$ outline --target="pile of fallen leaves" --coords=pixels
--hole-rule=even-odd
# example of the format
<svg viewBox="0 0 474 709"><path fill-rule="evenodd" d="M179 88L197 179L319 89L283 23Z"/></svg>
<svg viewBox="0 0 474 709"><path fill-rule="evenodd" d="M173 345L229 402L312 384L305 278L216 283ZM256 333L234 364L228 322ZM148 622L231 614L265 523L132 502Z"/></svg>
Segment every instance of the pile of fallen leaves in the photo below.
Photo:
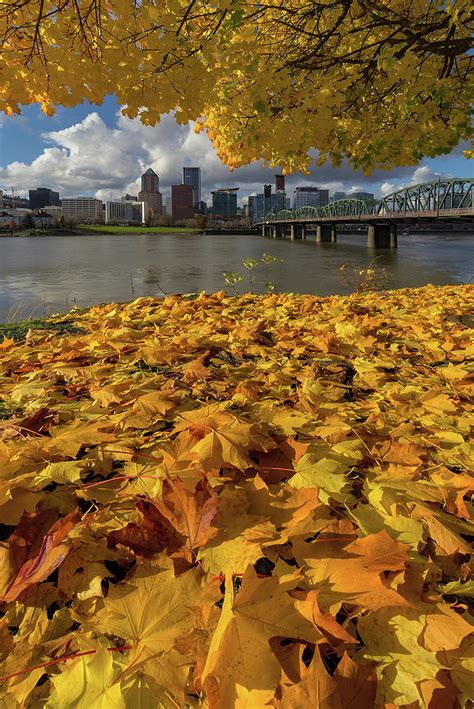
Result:
<svg viewBox="0 0 474 709"><path fill-rule="evenodd" d="M469 474L470 383L472 288L431 286L385 293L324 298L290 295L225 297L223 293L97 306L75 318L79 335L31 331L23 343L5 339L0 346L0 597L1 707L20 707L219 707L424 707L465 706L472 691L473 658L470 609L474 585L469 579L472 479Z"/></svg>

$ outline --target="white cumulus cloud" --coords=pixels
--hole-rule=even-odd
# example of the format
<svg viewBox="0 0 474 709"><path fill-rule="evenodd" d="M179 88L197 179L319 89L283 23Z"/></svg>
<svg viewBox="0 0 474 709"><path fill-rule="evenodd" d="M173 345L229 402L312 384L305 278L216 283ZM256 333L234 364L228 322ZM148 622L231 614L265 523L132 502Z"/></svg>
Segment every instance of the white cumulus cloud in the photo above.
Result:
<svg viewBox="0 0 474 709"><path fill-rule="evenodd" d="M129 120L118 111L114 127L108 126L97 112L92 112L80 122L60 130L47 132L41 136L48 146L31 163L13 162L0 168L0 184L15 185L18 193L41 186L59 190L61 196L95 195L102 200L117 198L128 192L137 194L139 187L139 176L151 165L160 176L160 189L166 197L171 185L181 183L183 165L201 166L203 199L209 199L211 189L218 187L239 186L241 199L249 194L261 192L263 183L274 183L274 173L258 162L231 172L218 159L211 143L205 135L194 133L192 125L179 126L171 114L165 115L157 126L145 126L137 120ZM328 165L313 169L311 176L293 175L287 178L287 193L291 194L296 185L314 185L334 191L352 192L362 190L384 195L405 184L429 181L439 177L429 167L421 165L416 168L398 168L390 172L388 181L386 171L377 171L369 179L354 171L347 164L335 169Z"/></svg>

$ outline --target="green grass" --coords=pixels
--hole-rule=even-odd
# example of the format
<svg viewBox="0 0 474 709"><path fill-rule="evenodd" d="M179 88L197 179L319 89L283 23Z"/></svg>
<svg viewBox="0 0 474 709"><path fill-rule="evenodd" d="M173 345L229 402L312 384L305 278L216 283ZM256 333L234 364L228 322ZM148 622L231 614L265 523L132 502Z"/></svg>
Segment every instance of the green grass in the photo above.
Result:
<svg viewBox="0 0 474 709"><path fill-rule="evenodd" d="M82 328L76 326L73 319L66 319L55 321L53 319L31 318L17 322L0 324L0 343L5 338L11 339L18 341L24 340L29 330L43 330L55 332L58 334L80 334L87 332Z"/></svg>
<svg viewBox="0 0 474 709"><path fill-rule="evenodd" d="M160 234L179 233L193 233L194 229L190 227L154 226L150 227L128 226L91 225L80 225L78 230L86 232L114 233L121 234L127 234L131 233L140 234L156 233Z"/></svg>

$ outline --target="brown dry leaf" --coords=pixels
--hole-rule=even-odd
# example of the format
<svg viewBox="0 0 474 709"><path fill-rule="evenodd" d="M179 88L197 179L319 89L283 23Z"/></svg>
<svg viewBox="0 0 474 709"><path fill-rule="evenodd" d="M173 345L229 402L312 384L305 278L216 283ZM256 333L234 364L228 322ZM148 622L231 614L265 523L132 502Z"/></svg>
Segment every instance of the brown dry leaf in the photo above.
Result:
<svg viewBox="0 0 474 709"><path fill-rule="evenodd" d="M26 559L17 571L14 578L4 592L0 600L4 602L13 601L27 588L44 580L58 567L68 554L70 549L69 545L62 543L64 539L80 519L81 513L77 510L56 521L43 538L39 551L34 557Z"/></svg>
<svg viewBox="0 0 474 709"><path fill-rule="evenodd" d="M374 706L376 693L376 678L373 667L370 663L358 664L351 659L346 650L344 653L337 667L333 677L336 684L342 709L363 709Z"/></svg>
<svg viewBox="0 0 474 709"><path fill-rule="evenodd" d="M340 709L343 707L339 697L337 684L330 676L324 666L318 647L316 647L313 658L310 665L303 674L301 682L293 685L282 685L282 699L279 705L282 709L306 709L309 707L318 707L318 709Z"/></svg>

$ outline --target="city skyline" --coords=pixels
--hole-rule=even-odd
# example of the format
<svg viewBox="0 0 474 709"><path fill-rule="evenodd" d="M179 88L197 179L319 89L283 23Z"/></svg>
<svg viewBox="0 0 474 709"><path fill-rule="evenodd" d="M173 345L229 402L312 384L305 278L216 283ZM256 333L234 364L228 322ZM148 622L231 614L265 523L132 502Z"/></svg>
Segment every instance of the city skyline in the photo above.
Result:
<svg viewBox="0 0 474 709"><path fill-rule="evenodd" d="M173 214L173 218L190 218L192 214L203 213L203 209L222 216L235 216L244 207L250 215L255 211L264 213L269 210L298 209L304 206L323 206L334 200L349 197L368 200L374 199L374 193L356 192L349 194L340 191L332 194L318 186L295 186L292 197L285 192L285 175L274 174L275 183L261 185L260 192L246 197L244 205L238 205L237 194L239 187L217 188L211 191L211 204L195 198L200 195L200 167L183 168L183 181L179 184L171 185L169 194L164 200L159 188L159 175L150 167L139 177L141 188L137 196L127 193L119 198L108 200L86 195L63 196L47 187L39 187L29 190L29 209L36 210L59 205L63 202L76 202L80 200L101 202L107 211L108 205L118 205L125 203L141 203L145 214L151 217L167 213ZM10 195L0 188L0 208L5 198L13 203L16 199L19 203L28 202L28 198L21 196L20 192ZM189 189L189 193L179 188ZM183 207L184 212L178 216ZM222 202L222 198L225 193L226 197ZM228 202L231 194L232 201ZM257 205L259 198L261 205Z"/></svg>
<svg viewBox="0 0 474 709"><path fill-rule="evenodd" d="M169 113L157 127L144 126L117 113L117 104L110 98L101 108L86 105L70 109L61 109L51 118L46 118L36 106L27 107L21 117L3 117L0 126L0 189L9 189L12 185L26 195L29 189L45 185L65 196L96 196L104 201L116 199L126 193L138 194L140 176L149 165L159 174L163 199L168 196L172 184L181 184L183 167L200 166L202 198L210 204L212 189L239 186L239 203L246 201L249 195L258 194L265 183L274 183L274 175L279 169L264 168L260 161L231 172L220 163L209 140L202 134L196 136L191 126L178 126ZM368 191L380 196L403 186L444 176L472 176L472 163L462 157L461 145L449 155L424 161L415 166L387 171L379 170L367 177L351 170L349 166L312 168L312 175L295 174L286 176L286 192L292 194L296 186L318 186L333 193L337 191L349 192Z"/></svg>

